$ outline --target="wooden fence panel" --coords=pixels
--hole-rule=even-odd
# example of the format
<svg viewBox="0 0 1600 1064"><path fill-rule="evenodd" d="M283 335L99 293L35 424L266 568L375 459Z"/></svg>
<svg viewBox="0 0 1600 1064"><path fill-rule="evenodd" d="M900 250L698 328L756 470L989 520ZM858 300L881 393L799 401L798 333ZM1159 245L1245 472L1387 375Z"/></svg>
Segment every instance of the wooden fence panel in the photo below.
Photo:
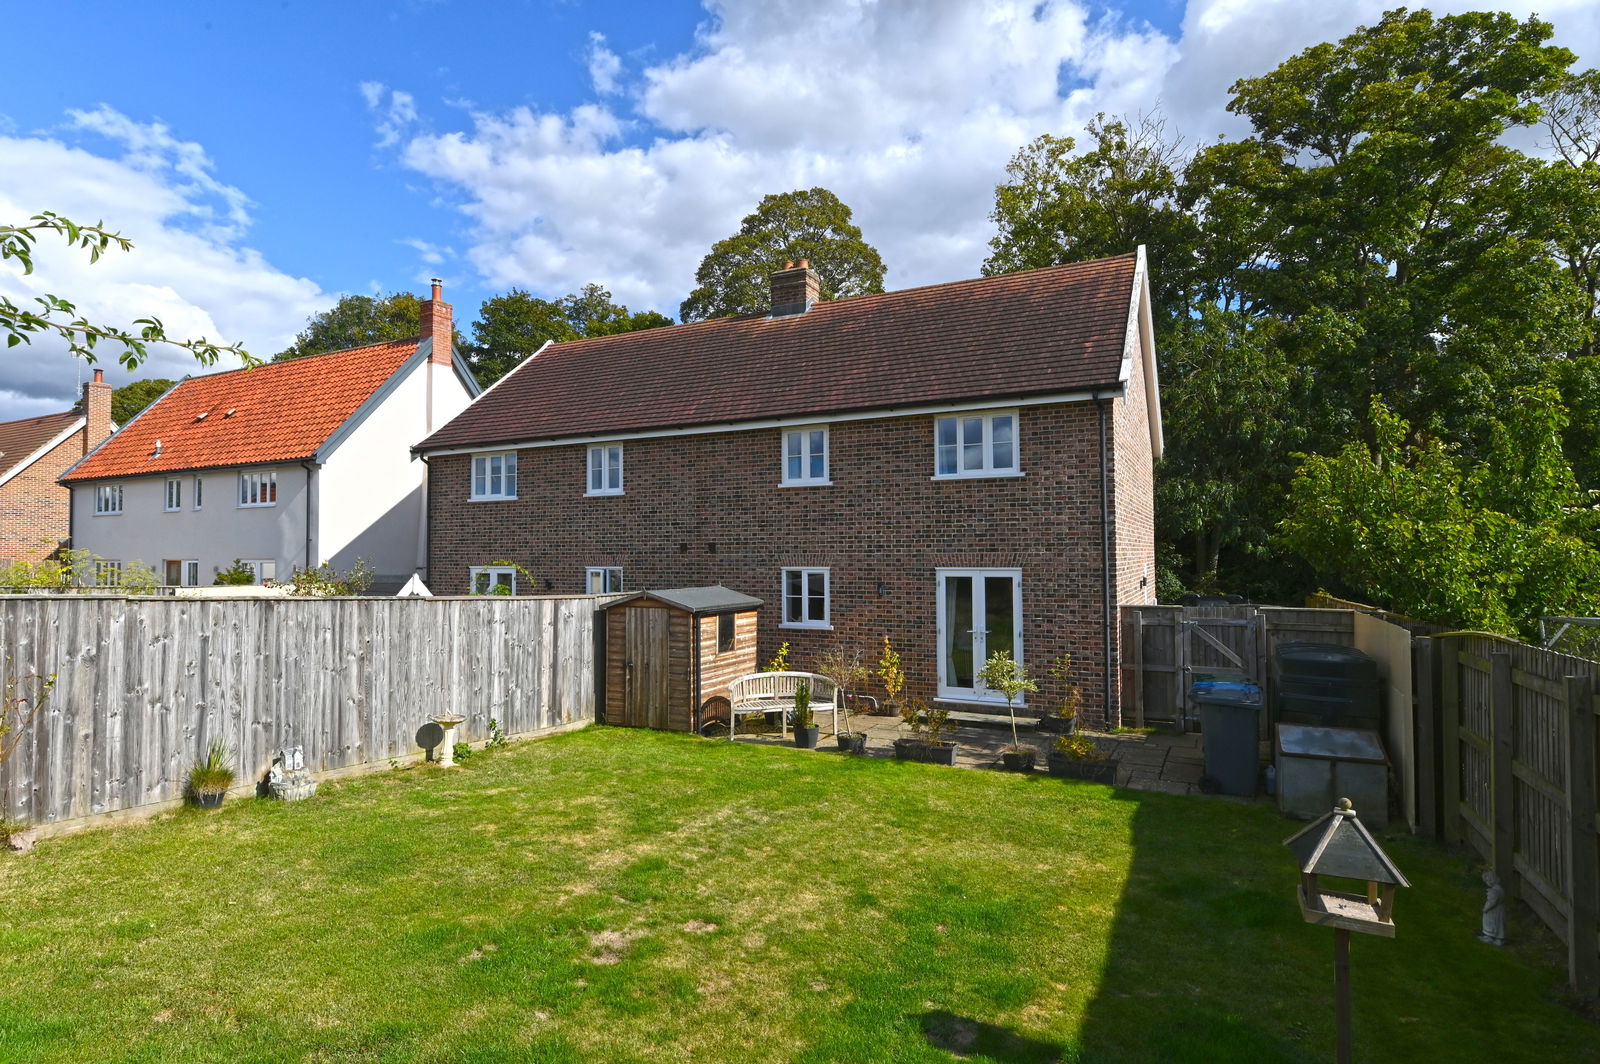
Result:
<svg viewBox="0 0 1600 1064"><path fill-rule="evenodd" d="M0 770L0 813L41 825L179 799L188 770L215 736L232 747L241 785L264 775L278 749L301 745L313 773L381 762L417 751L417 734L430 716L449 709L467 716L458 733L465 742L486 738L491 716L509 734L535 733L594 718L594 600L533 598L265 600L54 596L0 596L0 665L14 675L56 675L56 688L24 740Z"/></svg>

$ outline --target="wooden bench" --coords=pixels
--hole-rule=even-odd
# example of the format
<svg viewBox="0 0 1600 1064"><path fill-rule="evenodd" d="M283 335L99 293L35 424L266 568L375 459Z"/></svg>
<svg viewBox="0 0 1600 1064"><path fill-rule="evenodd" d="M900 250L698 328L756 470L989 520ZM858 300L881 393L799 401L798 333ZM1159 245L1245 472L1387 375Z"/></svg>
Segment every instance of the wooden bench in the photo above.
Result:
<svg viewBox="0 0 1600 1064"><path fill-rule="evenodd" d="M755 673L735 679L728 688L733 718L729 724L729 739L733 739L738 715L752 713L779 713L781 734L786 737L788 719L794 708L795 691L802 681L809 685L811 693L810 705L815 713L827 708L832 710L834 730L838 731L838 712L835 683L828 678L814 673L785 671Z"/></svg>

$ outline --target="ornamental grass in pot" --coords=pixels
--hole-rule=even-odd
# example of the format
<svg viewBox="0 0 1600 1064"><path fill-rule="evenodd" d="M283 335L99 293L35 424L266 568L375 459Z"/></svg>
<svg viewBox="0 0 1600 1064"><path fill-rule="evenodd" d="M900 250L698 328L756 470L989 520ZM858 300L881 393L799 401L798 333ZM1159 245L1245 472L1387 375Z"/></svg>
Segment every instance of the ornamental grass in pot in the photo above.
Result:
<svg viewBox="0 0 1600 1064"><path fill-rule="evenodd" d="M222 738L214 738L209 745L205 756L195 763L188 776L187 788L195 803L204 808L212 809L219 808L227 792L234 782L235 774L232 765L232 752Z"/></svg>
<svg viewBox="0 0 1600 1064"><path fill-rule="evenodd" d="M811 690L807 681L800 681L795 688L793 719L795 746L804 749L816 749L821 728L815 722L811 705Z"/></svg>

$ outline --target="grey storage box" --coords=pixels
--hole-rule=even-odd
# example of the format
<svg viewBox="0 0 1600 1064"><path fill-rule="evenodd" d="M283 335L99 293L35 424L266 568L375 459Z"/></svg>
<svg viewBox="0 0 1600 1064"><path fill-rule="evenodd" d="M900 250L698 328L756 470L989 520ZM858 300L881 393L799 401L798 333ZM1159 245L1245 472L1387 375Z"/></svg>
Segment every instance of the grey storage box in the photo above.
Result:
<svg viewBox="0 0 1600 1064"><path fill-rule="evenodd" d="M1375 731L1278 723L1275 730L1275 759L1279 809L1284 815L1310 820L1325 814L1339 798L1350 798L1364 825L1375 831L1387 827L1389 765L1380 736Z"/></svg>

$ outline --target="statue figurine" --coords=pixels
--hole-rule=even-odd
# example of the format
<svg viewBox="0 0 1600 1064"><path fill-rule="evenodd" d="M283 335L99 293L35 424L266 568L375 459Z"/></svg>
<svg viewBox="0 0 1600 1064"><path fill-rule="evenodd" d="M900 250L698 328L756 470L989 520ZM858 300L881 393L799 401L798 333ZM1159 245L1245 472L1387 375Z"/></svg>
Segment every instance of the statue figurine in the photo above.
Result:
<svg viewBox="0 0 1600 1064"><path fill-rule="evenodd" d="M304 762L303 747L296 745L289 754L289 768L296 772L304 771Z"/></svg>
<svg viewBox="0 0 1600 1064"><path fill-rule="evenodd" d="M1494 946L1504 946L1506 939L1505 892L1495 872L1490 870L1483 873L1482 880L1487 889L1486 896L1482 911L1482 929L1478 936L1479 940Z"/></svg>

